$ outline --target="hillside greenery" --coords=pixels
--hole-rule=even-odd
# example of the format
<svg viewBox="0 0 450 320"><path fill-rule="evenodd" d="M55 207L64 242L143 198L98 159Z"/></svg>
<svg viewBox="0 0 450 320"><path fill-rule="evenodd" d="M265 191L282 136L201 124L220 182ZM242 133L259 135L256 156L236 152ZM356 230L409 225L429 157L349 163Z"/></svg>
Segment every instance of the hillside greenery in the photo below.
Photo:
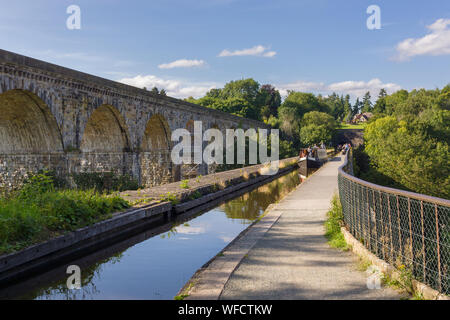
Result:
<svg viewBox="0 0 450 320"><path fill-rule="evenodd" d="M371 110L375 116L366 127L364 135L365 144L354 152L356 167L355 173L360 177L371 182L444 198L450 198L450 165L449 160L450 124L450 84L442 89L427 90L423 89L410 91L402 90L379 98Z"/></svg>
<svg viewBox="0 0 450 320"><path fill-rule="evenodd" d="M297 155L299 148L322 142L330 143L335 130L338 126L338 121L342 121L348 113L353 111L350 102L350 96L340 96L334 94L327 97L317 96L311 93L289 91L287 97L282 101L280 93L273 85L267 84L261 85L253 79L249 78L229 82L222 88L212 89L203 97L196 99L189 97L186 101L247 118L262 121L281 131L280 136L280 157L284 158ZM314 132L304 129L302 138L301 128L308 125L311 130L312 124L320 124L320 128L314 128ZM326 119L326 125L322 126L322 120Z"/></svg>
<svg viewBox="0 0 450 320"><path fill-rule="evenodd" d="M192 98L185 99L191 102L251 119L262 121L280 130L280 157L284 158L297 155L300 148L323 142L327 144L332 143L337 129L358 127L348 125L355 115L362 112L369 112L374 114L368 123L357 128L364 128L365 144L355 151L355 172L362 178L372 182L445 198L450 197L449 158L450 118L450 84L441 89L426 90L422 89L408 91L403 89L388 95L384 88L373 98L369 91L351 103L349 95L339 95L335 93L325 96L302 92L289 91L283 101L279 92L273 85L267 84L261 85L253 78L230 81L222 88L210 90L204 97L197 99Z"/></svg>
<svg viewBox="0 0 450 320"><path fill-rule="evenodd" d="M41 242L67 232L110 218L113 212L120 211L130 207L129 203L115 194L108 195L92 190L71 190L58 188L53 176L47 172L33 175L25 181L22 188L7 196L0 197L0 255L22 249L30 245Z"/></svg>

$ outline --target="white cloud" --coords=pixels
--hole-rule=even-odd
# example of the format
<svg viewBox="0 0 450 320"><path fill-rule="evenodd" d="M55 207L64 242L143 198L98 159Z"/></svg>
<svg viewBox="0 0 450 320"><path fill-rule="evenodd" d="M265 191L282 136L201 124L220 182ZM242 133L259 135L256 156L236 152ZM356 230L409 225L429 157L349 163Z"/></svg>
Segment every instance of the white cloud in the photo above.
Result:
<svg viewBox="0 0 450 320"><path fill-rule="evenodd" d="M383 87L389 93L391 93L401 89L400 85L393 83L383 83L379 78L375 78L368 81L345 81L328 84L324 84L323 82L310 82L300 81L277 86L278 91L279 89L281 95L286 96L288 90L326 94L330 94L333 92L340 94L348 94L353 97L362 97L368 90L372 96L376 96Z"/></svg>
<svg viewBox="0 0 450 320"><path fill-rule="evenodd" d="M411 57L423 55L430 55L434 56L450 54L450 19L441 19L443 18L437 20L432 24L426 27L431 31L427 35L421 38L409 38L402 41L396 46L397 55L392 58L395 60L402 61L409 60Z"/></svg>
<svg viewBox="0 0 450 320"><path fill-rule="evenodd" d="M296 81L291 83L275 85L282 96L287 96L288 90L307 92L311 92L316 94L320 93L326 95L335 92L339 94L350 94L351 98L362 97L368 90L374 98L383 87L388 93L392 93L403 88L399 85L394 83L383 83L379 78L375 78L368 81L344 81L327 84L323 82ZM179 98L186 98L192 96L195 98L203 97L210 89L223 87L223 84L211 82L193 82L177 79L164 79L154 75L137 75L139 76L124 78L117 81L140 88L146 87L149 91L154 87L166 90L168 96Z"/></svg>
<svg viewBox="0 0 450 320"><path fill-rule="evenodd" d="M270 49L267 47L265 47L261 45L258 45L251 48L239 50L231 51L225 49L217 56L221 57L240 56L252 56L273 57L276 55L276 51L267 51Z"/></svg>
<svg viewBox="0 0 450 320"><path fill-rule="evenodd" d="M169 69L183 67L197 67L205 65L205 61L201 60L197 60L179 59L181 60L177 60L170 63L162 64L159 65L158 68L163 69Z"/></svg>
<svg viewBox="0 0 450 320"><path fill-rule="evenodd" d="M158 77L154 75L138 75L138 76L120 79L119 82L140 88L146 87L149 91L154 87L165 90L168 96L179 98L186 98L192 96L196 98L200 97L206 94L206 92L214 88L218 88L216 83L205 83L201 82L197 83L187 82L181 80L171 79L163 79Z"/></svg>
<svg viewBox="0 0 450 320"><path fill-rule="evenodd" d="M206 232L205 227L201 226L197 227L185 226L179 226L175 228L177 233L182 234L202 234Z"/></svg>
<svg viewBox="0 0 450 320"><path fill-rule="evenodd" d="M234 238L235 237L229 236L221 235L223 236L219 236L219 239L223 240L226 244L227 243L231 242Z"/></svg>
<svg viewBox="0 0 450 320"><path fill-rule="evenodd" d="M291 83L290 83L277 86L277 88L282 96L287 96L288 92L288 90L304 92L316 92L325 90L326 88L325 84L321 82L320 83L314 82L299 81Z"/></svg>
<svg viewBox="0 0 450 320"><path fill-rule="evenodd" d="M346 93L355 96L363 96L369 90L372 96L373 96L379 92L383 87L388 93L392 93L396 91L401 89L400 85L393 83L383 83L379 78L374 78L367 82L361 81L345 81L341 82L333 83L328 86L328 90L333 92Z"/></svg>

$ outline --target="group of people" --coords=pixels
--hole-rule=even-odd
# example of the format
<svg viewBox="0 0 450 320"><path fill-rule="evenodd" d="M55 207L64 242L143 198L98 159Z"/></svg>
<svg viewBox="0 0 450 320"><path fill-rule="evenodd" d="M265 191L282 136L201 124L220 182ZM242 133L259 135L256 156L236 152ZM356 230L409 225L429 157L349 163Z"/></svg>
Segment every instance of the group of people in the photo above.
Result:
<svg viewBox="0 0 450 320"><path fill-rule="evenodd" d="M340 151L342 151L344 155L346 154L351 147L351 144L349 143L344 143L346 144L341 144L337 146L337 150Z"/></svg>
<svg viewBox="0 0 450 320"><path fill-rule="evenodd" d="M320 149L326 149L325 143L321 142L319 147L317 144L316 144L312 146L308 146L308 148L300 150L299 157L301 158L309 156L310 157L317 158L317 150Z"/></svg>

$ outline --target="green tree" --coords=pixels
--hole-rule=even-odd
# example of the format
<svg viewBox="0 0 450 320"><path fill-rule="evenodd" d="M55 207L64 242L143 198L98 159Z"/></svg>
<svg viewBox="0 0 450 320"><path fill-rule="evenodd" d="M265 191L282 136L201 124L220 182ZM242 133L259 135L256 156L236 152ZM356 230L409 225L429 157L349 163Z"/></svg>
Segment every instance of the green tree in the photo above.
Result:
<svg viewBox="0 0 450 320"><path fill-rule="evenodd" d="M281 127L282 121L278 118L271 115L269 118L264 121L266 123L270 125L271 127L279 129Z"/></svg>
<svg viewBox="0 0 450 320"><path fill-rule="evenodd" d="M239 116L246 118L252 119L259 120L259 109L252 105L246 100L242 98L234 97L226 99L216 99L212 104L208 105L208 107L219 110Z"/></svg>
<svg viewBox="0 0 450 320"><path fill-rule="evenodd" d="M345 97L344 102L344 112L342 116L342 120L349 112L352 112L352 106L350 100L350 95L347 94Z"/></svg>
<svg viewBox="0 0 450 320"><path fill-rule="evenodd" d="M240 98L245 100L252 105L257 106L260 89L260 84L252 78L237 80L228 82L220 92L220 98L224 99L235 98Z"/></svg>
<svg viewBox="0 0 450 320"><path fill-rule="evenodd" d="M186 101L206 107L215 109L230 113L250 119L262 120L261 111L261 106L258 104L260 100L259 97L259 83L250 78L251 79L246 79L228 82L223 89L212 89L203 97L198 99L188 98Z"/></svg>
<svg viewBox="0 0 450 320"><path fill-rule="evenodd" d="M330 112L330 108L324 103L320 101L314 94L310 93L306 93L290 91L288 95L279 109L279 116L282 121L282 125L281 127L284 131L293 136L298 135L300 128L300 122L303 116L307 113L313 111L326 112Z"/></svg>
<svg viewBox="0 0 450 320"><path fill-rule="evenodd" d="M367 112L371 112L372 110L372 105L370 91L366 92L363 98L362 105L362 107L361 112L363 113Z"/></svg>
<svg viewBox="0 0 450 320"><path fill-rule="evenodd" d="M326 113L316 111L312 111L305 114L301 122L302 126L300 130L300 134L301 142L305 145L319 144L320 142L329 143L332 139L334 132L337 127L337 123L334 118L330 115Z"/></svg>
<svg viewBox="0 0 450 320"><path fill-rule="evenodd" d="M400 90L398 91L385 97L385 101L386 105L385 113L388 115L392 115L396 110L397 107L408 99L408 91L404 90Z"/></svg>
<svg viewBox="0 0 450 320"><path fill-rule="evenodd" d="M347 107L346 103L349 103L349 100L347 102L347 96L344 100L344 96L340 96L333 92L331 95L325 98L319 99L319 101L321 100L326 104L327 104L330 110L330 114L337 120L341 121L345 116L347 113ZM347 94L348 98L349 99L349 97Z"/></svg>
<svg viewBox="0 0 450 320"><path fill-rule="evenodd" d="M436 113L424 114L413 120L401 120L394 116L388 116L378 119L367 126L364 135L366 148L365 149L372 162L373 167L380 173L391 179L406 189L439 197L450 198L450 185L449 146L444 137L449 137L450 111L440 110ZM440 141L435 137L441 137Z"/></svg>
<svg viewBox="0 0 450 320"><path fill-rule="evenodd" d="M222 89L213 88L212 90L211 88L211 90L207 92L206 97L215 98L220 98L221 96Z"/></svg>
<svg viewBox="0 0 450 320"><path fill-rule="evenodd" d="M352 118L355 115L360 113L361 111L362 106L362 102L358 99L360 98L358 96L357 98L354 105L352 109Z"/></svg>
<svg viewBox="0 0 450 320"><path fill-rule="evenodd" d="M261 116L267 119L271 116L270 115L277 117L278 115L278 109L281 104L281 96L279 92L276 88L269 84L264 84L266 85L262 85L259 91L258 100L257 104L261 107Z"/></svg>
<svg viewBox="0 0 450 320"><path fill-rule="evenodd" d="M385 113L386 109L386 99L387 93L385 89L383 88L382 88L379 93L377 100L373 108L373 112L376 114L380 114Z"/></svg>
<svg viewBox="0 0 450 320"><path fill-rule="evenodd" d="M449 84L443 88L440 93L438 97L438 103L441 109L450 110L450 84Z"/></svg>

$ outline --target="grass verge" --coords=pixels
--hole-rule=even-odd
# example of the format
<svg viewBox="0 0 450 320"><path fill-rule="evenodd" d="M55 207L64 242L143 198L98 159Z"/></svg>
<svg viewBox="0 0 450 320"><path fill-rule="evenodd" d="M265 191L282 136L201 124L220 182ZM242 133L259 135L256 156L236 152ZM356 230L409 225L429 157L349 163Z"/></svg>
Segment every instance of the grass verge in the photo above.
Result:
<svg viewBox="0 0 450 320"><path fill-rule="evenodd" d="M0 255L9 253L23 249L31 245L50 239L66 232L75 230L95 223L110 218L112 213L131 207L128 202L116 195L101 194L93 190L56 190L52 176L42 173L33 176L27 180L22 189L6 197L0 198Z"/></svg>
<svg viewBox="0 0 450 320"><path fill-rule="evenodd" d="M339 127L338 129L365 129L366 125L367 124L362 123L358 124L350 124L343 122L342 122Z"/></svg>
<svg viewBox="0 0 450 320"><path fill-rule="evenodd" d="M344 236L341 231L341 228L343 220L343 213L341 204L338 196L334 195L331 202L331 207L327 214L327 219L325 223L325 236L328 241L328 243L331 247L346 251L349 250L349 247L345 240Z"/></svg>

